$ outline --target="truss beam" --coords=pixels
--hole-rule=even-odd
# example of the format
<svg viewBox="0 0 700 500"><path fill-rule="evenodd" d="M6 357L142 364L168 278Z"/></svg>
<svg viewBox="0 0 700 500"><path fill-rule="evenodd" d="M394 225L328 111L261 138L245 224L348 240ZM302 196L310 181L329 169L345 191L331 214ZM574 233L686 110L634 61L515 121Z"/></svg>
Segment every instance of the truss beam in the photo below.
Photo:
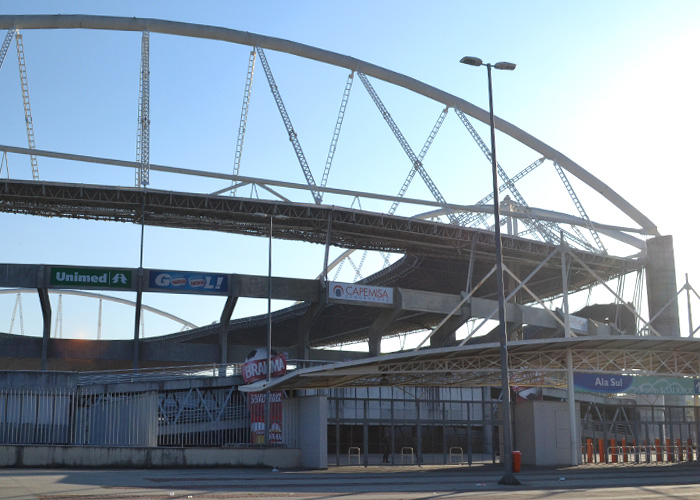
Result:
<svg viewBox="0 0 700 500"><path fill-rule="evenodd" d="M143 31L141 45L141 58L139 92L138 122L137 143L137 162L140 166L136 170L135 187L146 186L150 183L150 55L150 35L149 31Z"/></svg>
<svg viewBox="0 0 700 500"><path fill-rule="evenodd" d="M36 149L35 136L29 94L28 80L23 40L23 38L18 29L16 31L15 41L16 43L19 71L25 118L26 130L28 142L28 146L30 150ZM30 154L30 159L32 175L32 180L39 181L39 176L37 158L35 154Z"/></svg>
<svg viewBox="0 0 700 500"><path fill-rule="evenodd" d="M606 253L606 250L595 228L590 224L590 220L583 206L575 192L564 171L555 161L553 164L568 193L575 205L582 219L586 220L588 223L588 228L591 233L598 248L601 252Z"/></svg>
<svg viewBox="0 0 700 500"><path fill-rule="evenodd" d="M311 192L316 204L320 204L322 200L322 194L316 189L316 184L312 173L305 156L296 132L293 127L291 120L288 114L277 85L262 47L257 46L255 49L259 56L269 84L272 93L281 116L298 160L308 185L312 188Z"/></svg>
<svg viewBox="0 0 700 500"><path fill-rule="evenodd" d="M0 70L2 67L3 62L15 33L16 29L12 26L8 31L0 48Z"/></svg>
<svg viewBox="0 0 700 500"><path fill-rule="evenodd" d="M700 355L698 342L691 340L663 340L646 337L621 337L619 341L592 339L564 339L537 342L519 341L509 343L509 376L511 385L566 387L567 351L571 350L573 371L580 373L639 375L669 377L700 377ZM292 373L270 384L260 383L245 389L253 391L274 389L367 386L495 386L500 384L500 351L497 343L464 348L460 350L434 349L413 353L390 354L368 360L336 364L329 370L318 368L302 370L298 373Z"/></svg>
<svg viewBox="0 0 700 500"><path fill-rule="evenodd" d="M256 58L256 52L253 48L250 53L244 90L242 106L234 160L233 175L236 176L239 174L245 134L247 126L247 120L250 102ZM236 196L237 187L232 179L230 194Z"/></svg>
<svg viewBox="0 0 700 500"><path fill-rule="evenodd" d="M171 227L186 227L256 235L267 235L270 215L281 216L275 224L274 237L315 242L325 244L329 214L333 225L332 245L347 248L375 250L452 258L469 255L473 239L478 239L476 256L492 256L493 233L428 221L389 216L334 207L319 207L279 201L238 199L227 197L150 190L146 194L127 188L0 180L0 211L57 217L139 222L144 195L150 224ZM533 241L503 236L504 256L523 262L530 260L533 255L538 262L556 247ZM580 258L594 266L602 276L617 275L625 268L629 273L640 265L639 261L616 257L580 253Z"/></svg>
<svg viewBox="0 0 700 500"><path fill-rule="evenodd" d="M443 196L425 169L420 159L415 154L395 122L381 100L365 74L357 72L360 78L367 91L383 117L399 142L402 148L411 161L413 170L417 171L421 177L436 201L445 206L447 203ZM456 224L460 224L460 218L449 210L446 214L451 223ZM407 189L407 184L404 183Z"/></svg>
<svg viewBox="0 0 700 500"><path fill-rule="evenodd" d="M320 186L325 188L328 178L337 146L348 102L354 79L354 72L351 72L347 79L334 131L324 169ZM323 197L324 192L321 192L321 197Z"/></svg>

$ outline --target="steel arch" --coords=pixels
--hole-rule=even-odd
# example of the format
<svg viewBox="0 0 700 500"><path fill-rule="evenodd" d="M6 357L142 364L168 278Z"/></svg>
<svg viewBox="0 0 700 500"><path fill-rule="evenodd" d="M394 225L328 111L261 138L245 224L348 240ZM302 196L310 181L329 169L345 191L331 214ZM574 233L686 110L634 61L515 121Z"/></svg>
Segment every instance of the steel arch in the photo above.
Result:
<svg viewBox="0 0 700 500"><path fill-rule="evenodd" d="M103 300L135 307L136 303L135 301L97 293L79 290L61 289L52 289L47 292L51 295L57 295L62 294ZM179 323L184 327L191 329L199 328L195 324L168 312L143 304L141 304L142 309ZM16 289L0 289L0 295L30 293L35 294L37 289L29 288L18 288Z"/></svg>
<svg viewBox="0 0 700 500"><path fill-rule="evenodd" d="M24 16L0 16L0 29L86 29L141 32L146 31L157 33L222 41L246 46L259 47L285 53L362 73L406 89L463 112L484 123L488 123L488 112L465 100L410 77L355 58L307 45L273 37L227 28L154 19L83 15L28 15ZM606 184L565 155L514 125L496 116L495 121L496 128L557 164L596 191L638 224L649 234L659 235L656 225L640 211Z"/></svg>

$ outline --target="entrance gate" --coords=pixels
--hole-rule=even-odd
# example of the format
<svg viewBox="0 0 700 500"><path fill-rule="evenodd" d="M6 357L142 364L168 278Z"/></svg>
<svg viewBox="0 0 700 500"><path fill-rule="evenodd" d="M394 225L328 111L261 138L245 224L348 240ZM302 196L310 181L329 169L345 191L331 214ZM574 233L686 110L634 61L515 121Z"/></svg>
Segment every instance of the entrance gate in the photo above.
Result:
<svg viewBox="0 0 700 500"><path fill-rule="evenodd" d="M434 464L465 463L470 464L474 461L487 461L496 462L500 401L491 398L491 388L401 387L336 388L329 392L328 435L328 450L330 455L335 455L336 465L348 463L365 464L381 463L385 451L389 452L389 462L393 464Z"/></svg>

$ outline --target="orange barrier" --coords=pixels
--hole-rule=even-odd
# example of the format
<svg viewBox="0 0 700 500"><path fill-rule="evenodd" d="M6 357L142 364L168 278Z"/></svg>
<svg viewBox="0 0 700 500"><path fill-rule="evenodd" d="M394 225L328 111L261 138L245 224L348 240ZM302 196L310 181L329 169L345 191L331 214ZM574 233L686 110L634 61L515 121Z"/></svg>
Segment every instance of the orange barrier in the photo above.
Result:
<svg viewBox="0 0 700 500"><path fill-rule="evenodd" d="M700 456L696 457L697 450L691 439L687 439L686 445L679 437L674 443L669 437L664 440L655 437L654 445L648 446L647 440L643 440L643 445L637 445L636 439L632 439L629 445L626 438L621 438L619 445L616 439L610 439L610 446L605 450L604 446L605 442L602 438L598 440L598 455L601 463L614 463L645 462L672 463L686 461L700 461ZM586 439L586 445L582 451L585 455L584 462L593 463L596 458L593 449L593 439ZM665 441L665 445L660 444Z"/></svg>
<svg viewBox="0 0 700 500"><path fill-rule="evenodd" d="M593 463L593 440L591 439L586 439L586 451L587 463Z"/></svg>
<svg viewBox="0 0 700 500"><path fill-rule="evenodd" d="M614 439L610 439L610 445L611 455L610 460L611 458L611 463L617 463L618 461L618 452L616 443L616 439L612 438Z"/></svg>

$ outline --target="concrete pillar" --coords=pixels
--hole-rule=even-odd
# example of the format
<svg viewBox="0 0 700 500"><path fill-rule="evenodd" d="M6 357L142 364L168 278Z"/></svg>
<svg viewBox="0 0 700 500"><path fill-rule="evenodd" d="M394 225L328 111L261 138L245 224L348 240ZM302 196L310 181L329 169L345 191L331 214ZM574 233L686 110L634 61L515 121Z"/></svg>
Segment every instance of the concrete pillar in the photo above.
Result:
<svg viewBox="0 0 700 500"><path fill-rule="evenodd" d="M51 322L51 307L47 288L42 287L38 289L43 321L42 347L41 350L41 370L45 372L48 368L48 347L50 338Z"/></svg>
<svg viewBox="0 0 700 500"><path fill-rule="evenodd" d="M311 304L299 321L298 330L297 359L309 360L309 339L311 328L321 313L325 305L324 301Z"/></svg>
<svg viewBox="0 0 700 500"><path fill-rule="evenodd" d="M139 266L137 274L137 293L135 311L133 345L133 350L132 367L134 371L137 371L139 367L140 353L140 345L139 334L142 303L144 268Z"/></svg>
<svg viewBox="0 0 700 500"><path fill-rule="evenodd" d="M646 241L647 255L646 278L648 301L649 317L653 318L669 301L674 301L661 312L657 318L651 323L654 329L664 336L680 336L680 328L677 295L676 275L672 236L660 236Z"/></svg>
<svg viewBox="0 0 700 500"><path fill-rule="evenodd" d="M301 397L299 407L300 416L299 420L300 430L301 466L306 468L319 469L327 469L328 465L327 460L327 446L328 408L327 397L324 395L315 396Z"/></svg>
<svg viewBox="0 0 700 500"><path fill-rule="evenodd" d="M467 301L455 315L451 316L430 339L430 346L436 348L456 345L456 330L462 326L471 316L471 301Z"/></svg>
<svg viewBox="0 0 700 500"><path fill-rule="evenodd" d="M513 311L513 320L507 324L507 335L509 341L522 340L523 312L522 307L517 304L513 304L509 309Z"/></svg>
<svg viewBox="0 0 700 500"><path fill-rule="evenodd" d="M228 330L231 317L237 303L238 297L232 296L228 296L220 318L219 341L219 362L222 366L223 372L219 374L225 377L226 371L225 366L228 362Z"/></svg>
<svg viewBox="0 0 700 500"><path fill-rule="evenodd" d="M400 307L393 309L386 309L382 311L369 328L368 340L369 344L369 350L370 356L379 356L381 353L381 342L384 332L393 321L397 318L401 311Z"/></svg>
<svg viewBox="0 0 700 500"><path fill-rule="evenodd" d="M456 344L456 329L448 330L443 327L434 335L430 338L430 346L434 348L444 347L448 346L452 346Z"/></svg>

